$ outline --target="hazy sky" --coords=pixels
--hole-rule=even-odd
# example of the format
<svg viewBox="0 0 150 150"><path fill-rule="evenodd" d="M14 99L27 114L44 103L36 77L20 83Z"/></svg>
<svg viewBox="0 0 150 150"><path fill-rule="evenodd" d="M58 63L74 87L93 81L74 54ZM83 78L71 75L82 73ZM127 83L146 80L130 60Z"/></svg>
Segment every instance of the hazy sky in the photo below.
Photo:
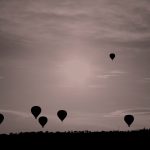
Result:
<svg viewBox="0 0 150 150"><path fill-rule="evenodd" d="M124 114L131 114L135 115L135 120L130 129L150 128L150 38L150 0L0 0L0 113L4 114L5 118L4 122L0 126L0 133L27 131L36 131L41 130L41 127L33 117L30 112L31 107L35 105L41 106L42 110L42 115L46 115L49 119L49 121L43 130L55 131L72 130L129 130L123 120ZM68 116L62 125L56 114L59 109L64 109L68 111ZM110 52L116 53L116 57L113 62L109 57Z"/></svg>

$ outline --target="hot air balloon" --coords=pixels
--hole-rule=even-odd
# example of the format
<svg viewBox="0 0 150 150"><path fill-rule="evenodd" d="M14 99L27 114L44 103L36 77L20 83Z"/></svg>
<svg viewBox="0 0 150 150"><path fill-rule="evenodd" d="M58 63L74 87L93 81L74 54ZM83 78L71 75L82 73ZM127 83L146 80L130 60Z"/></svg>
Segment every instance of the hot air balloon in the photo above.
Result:
<svg viewBox="0 0 150 150"><path fill-rule="evenodd" d="M38 106L34 106L31 108L31 112L35 118L36 120L37 118L41 112L41 108Z"/></svg>
<svg viewBox="0 0 150 150"><path fill-rule="evenodd" d="M3 114L0 114L0 124L3 122L4 118Z"/></svg>
<svg viewBox="0 0 150 150"><path fill-rule="evenodd" d="M41 118L40 116L38 120L39 122L43 129L44 127L48 121L48 118L44 116L41 116Z"/></svg>
<svg viewBox="0 0 150 150"><path fill-rule="evenodd" d="M59 110L57 113L57 115L62 122L63 122L63 121L66 117L67 116L67 112L64 110Z"/></svg>
<svg viewBox="0 0 150 150"><path fill-rule="evenodd" d="M112 60L115 58L115 54L114 53L110 53L109 55Z"/></svg>
<svg viewBox="0 0 150 150"><path fill-rule="evenodd" d="M124 117L124 121L127 123L128 127L130 127L134 120L134 116L132 115L127 115Z"/></svg>

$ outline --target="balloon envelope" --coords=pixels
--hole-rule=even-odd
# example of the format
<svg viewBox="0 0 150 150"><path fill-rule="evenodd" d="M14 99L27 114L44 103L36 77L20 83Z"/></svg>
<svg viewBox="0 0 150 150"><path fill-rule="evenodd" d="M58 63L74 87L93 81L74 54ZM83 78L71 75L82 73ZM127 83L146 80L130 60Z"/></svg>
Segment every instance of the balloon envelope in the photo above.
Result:
<svg viewBox="0 0 150 150"><path fill-rule="evenodd" d="M41 108L38 106L34 106L31 108L31 112L36 119L37 119L37 118L41 112Z"/></svg>
<svg viewBox="0 0 150 150"><path fill-rule="evenodd" d="M63 110L59 110L57 113L57 115L62 122L66 117L67 115L67 111Z"/></svg>
<svg viewBox="0 0 150 150"><path fill-rule="evenodd" d="M132 115L126 115L124 118L125 123L126 122L129 127L130 127L134 120L134 116Z"/></svg>
<svg viewBox="0 0 150 150"><path fill-rule="evenodd" d="M115 58L115 54L114 53L110 53L109 55L112 60Z"/></svg>
<svg viewBox="0 0 150 150"><path fill-rule="evenodd" d="M4 118L3 114L0 114L0 124L3 122Z"/></svg>
<svg viewBox="0 0 150 150"><path fill-rule="evenodd" d="M38 121L39 121L40 125L43 127L45 126L48 121L47 117L43 116L41 116Z"/></svg>

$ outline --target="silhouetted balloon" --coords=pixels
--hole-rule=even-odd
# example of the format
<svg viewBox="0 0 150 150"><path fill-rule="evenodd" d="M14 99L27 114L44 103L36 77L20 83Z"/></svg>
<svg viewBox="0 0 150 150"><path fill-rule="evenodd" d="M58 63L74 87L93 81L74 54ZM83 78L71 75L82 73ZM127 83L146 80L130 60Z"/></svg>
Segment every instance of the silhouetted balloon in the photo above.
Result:
<svg viewBox="0 0 150 150"><path fill-rule="evenodd" d="M109 55L112 60L115 58L115 54L114 53L110 53Z"/></svg>
<svg viewBox="0 0 150 150"><path fill-rule="evenodd" d="M43 116L41 116L38 120L41 126L44 127L48 121L47 117Z"/></svg>
<svg viewBox="0 0 150 150"><path fill-rule="evenodd" d="M124 120L127 124L129 127L131 127L129 126L133 123L134 119L134 116L132 115L126 115L124 118Z"/></svg>
<svg viewBox="0 0 150 150"><path fill-rule="evenodd" d="M57 113L57 115L62 122L66 117L67 115L67 112L64 110L59 110Z"/></svg>
<svg viewBox="0 0 150 150"><path fill-rule="evenodd" d="M3 114L0 114L0 124L3 122L4 118Z"/></svg>
<svg viewBox="0 0 150 150"><path fill-rule="evenodd" d="M41 108L38 106L34 106L31 108L31 112L35 118L36 120L37 118L41 112Z"/></svg>

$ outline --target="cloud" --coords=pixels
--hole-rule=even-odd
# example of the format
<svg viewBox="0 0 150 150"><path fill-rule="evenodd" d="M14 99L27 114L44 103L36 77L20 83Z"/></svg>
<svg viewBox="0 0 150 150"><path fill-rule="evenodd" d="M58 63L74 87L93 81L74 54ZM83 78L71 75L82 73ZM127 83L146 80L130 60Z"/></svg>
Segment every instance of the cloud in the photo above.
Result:
<svg viewBox="0 0 150 150"><path fill-rule="evenodd" d="M141 115L139 116L143 115L141 116L150 115L150 108L135 108L131 109L117 110L115 111L104 115L104 117L120 117L124 116L128 114L139 115L137 116Z"/></svg>
<svg viewBox="0 0 150 150"><path fill-rule="evenodd" d="M67 118L68 122L67 120L68 125L70 125L74 128L73 131L74 129L81 130L90 130L94 131L99 130L110 130L111 128L107 123L106 125L106 120L103 116L103 113L94 112L90 112L84 111L83 112L79 111L72 111L74 112L70 112Z"/></svg>
<svg viewBox="0 0 150 150"><path fill-rule="evenodd" d="M73 36L70 38L74 39L74 35L75 36L86 39L97 40L101 41L110 42L126 46L132 46L136 47L139 42L141 47L148 43L149 43L150 32L150 23L149 19L150 11L149 7L150 2L146 0L131 0L127 2L120 1L116 0L113 4L110 0L93 1L89 0L85 1L83 0L79 1L55 1L45 1L41 0L35 1L25 1L18 2L18 0L13 1L4 1L0 2L1 6L0 13L2 14L0 18L1 20L1 26L0 24L1 31L9 33L29 39L29 38L38 40L39 41L49 39L61 39L65 36ZM143 45L141 44L146 43Z"/></svg>
<svg viewBox="0 0 150 150"><path fill-rule="evenodd" d="M4 76L0 76L0 80L4 79Z"/></svg>
<svg viewBox="0 0 150 150"><path fill-rule="evenodd" d="M145 77L147 78L144 78L145 81L150 81L150 77Z"/></svg>
<svg viewBox="0 0 150 150"><path fill-rule="evenodd" d="M142 78L138 80L136 81L140 83L146 84L150 83L150 77L145 77L143 78Z"/></svg>
<svg viewBox="0 0 150 150"><path fill-rule="evenodd" d="M98 84L100 85L96 84L92 84L87 86L89 87L87 88L105 88L107 86L102 85Z"/></svg>
<svg viewBox="0 0 150 150"><path fill-rule="evenodd" d="M90 109L94 110L99 106L99 111L102 109L115 109L126 104L127 108L131 103L137 105L144 105L148 102L140 98L145 96L145 92L147 92L149 87L144 85L143 87L137 86L131 81L134 81L148 70L149 58L149 54L150 53L145 53L145 49L149 52L150 42L150 6L150 0L128 0L124 1L116 0L62 0L55 1L49 0L12 0L0 0L0 44L1 46L0 55L2 62L2 75L6 75L7 79L5 83L0 85L3 90L1 105L3 106L11 103L13 108L15 109L24 107L24 103L32 104L34 100L43 104L44 100L51 107L55 106L62 103L73 109L78 109L82 107L85 109ZM69 57L71 60L74 54L80 55L87 58L93 65L97 64L97 67L103 70L93 72L97 74L92 79L88 86L90 88L89 93L83 93L83 97L79 95L71 94L69 90L67 94L56 87L63 87L70 88L73 86L61 83L59 76L60 73L55 71L53 64L57 63L60 64ZM119 49L118 57L117 58L118 64L110 65L111 61L107 63L107 59L105 53L108 47L111 49ZM13 110L6 110L3 112L19 116L27 116L32 114L26 114ZM129 112L124 110L119 110L106 115L113 116L119 116ZM102 71L107 68L118 68L111 71ZM144 79L144 83L149 83L149 78L147 73L147 78ZM79 107L74 99L79 99L81 106ZM90 101L85 108L84 99ZM129 99L124 101L125 95L129 95ZM102 91L98 88L106 88L108 89ZM125 75L131 71L130 77ZM110 99L111 97L112 101L107 101L104 99ZM140 51L140 53L135 53L135 50ZM101 96L101 101L96 100ZM119 80L126 76L125 80ZM96 101L91 101L92 97ZM50 100L46 101L49 96ZM129 59L125 59L130 55ZM148 98L149 93L146 93ZM60 103L59 99L63 100ZM127 72L124 68L128 69ZM52 59L54 63L51 62Z"/></svg>
<svg viewBox="0 0 150 150"><path fill-rule="evenodd" d="M27 118L33 116L31 114L24 112L22 112L14 110L10 110L0 109L0 112L3 113L10 114L22 117Z"/></svg>
<svg viewBox="0 0 150 150"><path fill-rule="evenodd" d="M121 74L119 75L123 74L126 74L127 72L120 70L114 70L110 72L110 73L114 74L119 74L117 75Z"/></svg>
<svg viewBox="0 0 150 150"><path fill-rule="evenodd" d="M24 118L30 118L34 116L30 113L20 111L12 110L0 109L0 112L3 113L7 114L12 115L18 116ZM48 118L52 119L56 118L56 115L47 114L43 114L43 113L40 115L45 116Z"/></svg>
<svg viewBox="0 0 150 150"><path fill-rule="evenodd" d="M109 74L106 74L102 75L97 75L97 78L107 79L111 77L116 77L116 75Z"/></svg>
<svg viewBox="0 0 150 150"><path fill-rule="evenodd" d="M112 71L111 71L105 74L101 75L97 75L96 77L98 78L107 79L113 77L117 77L127 73L127 72L120 70L114 70Z"/></svg>

